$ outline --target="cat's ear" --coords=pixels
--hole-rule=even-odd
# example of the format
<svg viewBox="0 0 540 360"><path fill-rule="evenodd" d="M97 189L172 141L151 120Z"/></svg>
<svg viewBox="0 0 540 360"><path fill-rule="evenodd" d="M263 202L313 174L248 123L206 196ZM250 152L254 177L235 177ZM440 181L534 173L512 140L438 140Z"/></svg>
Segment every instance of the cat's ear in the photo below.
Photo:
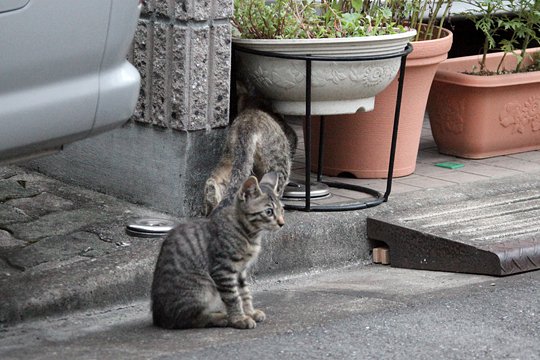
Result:
<svg viewBox="0 0 540 360"><path fill-rule="evenodd" d="M263 176L261 180L261 184L267 184L277 193L278 184L279 180L279 176L277 172L269 172Z"/></svg>
<svg viewBox="0 0 540 360"><path fill-rule="evenodd" d="M239 193L239 196L242 201L244 201L250 198L257 196L259 196L261 193L257 179L255 176L250 176L243 184Z"/></svg>

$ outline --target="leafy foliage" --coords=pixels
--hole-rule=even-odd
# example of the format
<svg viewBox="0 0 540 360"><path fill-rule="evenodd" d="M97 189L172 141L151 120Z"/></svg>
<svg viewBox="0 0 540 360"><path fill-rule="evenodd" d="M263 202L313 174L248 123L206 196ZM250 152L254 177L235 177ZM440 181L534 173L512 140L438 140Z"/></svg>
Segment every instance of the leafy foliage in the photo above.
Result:
<svg viewBox="0 0 540 360"><path fill-rule="evenodd" d="M319 38L363 36L389 34L403 31L407 28L413 28L417 30L417 36L416 41L441 37L442 24L450 12L452 0L277 0L270 1L260 0L234 0L234 16L232 22L237 31L239 36L246 38L273 39L290 38ZM439 30L435 32L436 26L440 26Z"/></svg>
<svg viewBox="0 0 540 360"><path fill-rule="evenodd" d="M404 31L404 28L393 22L388 8L382 7L370 6L371 1L353 0L277 0L267 3L263 0L234 0L234 16L232 21L240 36L246 38L272 39L295 38L322 38L379 35L388 34Z"/></svg>
<svg viewBox="0 0 540 360"><path fill-rule="evenodd" d="M485 38L482 56L478 72L481 74L489 73L486 67L486 59L487 55L490 50L502 50L505 54L495 72L497 74L506 73L508 70L501 68L505 58L509 53L517 57L517 64L513 72L527 71L524 68L523 62L527 55L526 51L532 42L540 40L540 0L459 0L473 8L463 14L475 23L475 27L483 33ZM502 31L511 31L511 38L497 40Z"/></svg>
<svg viewBox="0 0 540 360"><path fill-rule="evenodd" d="M444 21L449 17L453 0L386 0L383 4L391 10L394 22L409 26L417 30L416 41L436 39L441 37Z"/></svg>

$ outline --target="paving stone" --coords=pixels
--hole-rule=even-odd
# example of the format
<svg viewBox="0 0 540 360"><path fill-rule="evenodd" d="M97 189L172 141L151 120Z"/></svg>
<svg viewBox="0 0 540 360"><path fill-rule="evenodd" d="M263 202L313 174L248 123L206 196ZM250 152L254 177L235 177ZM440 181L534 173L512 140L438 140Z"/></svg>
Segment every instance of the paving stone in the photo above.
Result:
<svg viewBox="0 0 540 360"><path fill-rule="evenodd" d="M26 213L21 210L11 206L4 204L0 204L0 225L5 225L16 222L22 222L32 220Z"/></svg>
<svg viewBox="0 0 540 360"><path fill-rule="evenodd" d="M392 185L391 192L391 196L396 194L409 192L414 191L421 189L421 187L412 185L410 184L405 184L398 181L394 181ZM386 186L385 184L383 187L377 188L380 191L384 193L384 190Z"/></svg>
<svg viewBox="0 0 540 360"><path fill-rule="evenodd" d="M521 153L512 154L507 156L507 157L520 159L529 161L534 162L540 163L540 150L536 150L538 151L532 151Z"/></svg>
<svg viewBox="0 0 540 360"><path fill-rule="evenodd" d="M84 231L95 234L100 240L104 242L113 243L118 246L126 246L126 244L130 244L134 238L126 234L126 226L130 221L127 219L119 219L115 221L110 221L106 224L101 223L88 225L84 229Z"/></svg>
<svg viewBox="0 0 540 360"><path fill-rule="evenodd" d="M48 214L34 221L26 223L20 223L7 225L6 228L12 232L16 238L28 241L35 241L46 236L54 236L70 234L90 224L99 222L107 219L111 216L100 208L86 209L79 209Z"/></svg>
<svg viewBox="0 0 540 360"><path fill-rule="evenodd" d="M406 177L400 178L399 182L407 185L414 186L422 188L436 188L441 187L448 186L459 183L458 181L453 181L450 176L445 180L438 179L430 177L418 175L414 174Z"/></svg>
<svg viewBox="0 0 540 360"><path fill-rule="evenodd" d="M17 173L17 169L13 167L5 166L7 167L0 167L0 179L7 179L16 175Z"/></svg>
<svg viewBox="0 0 540 360"><path fill-rule="evenodd" d="M462 184L476 181L485 180L488 178L485 176L467 172L465 171L458 171L447 169L447 174L441 174L443 173L429 175L429 177L441 180L450 180L456 183Z"/></svg>
<svg viewBox="0 0 540 360"><path fill-rule="evenodd" d="M521 172L515 170L504 168L498 166L494 166L487 164L482 162L470 161L466 163L463 169L464 172L485 176L493 178L511 176L520 174Z"/></svg>
<svg viewBox="0 0 540 360"><path fill-rule="evenodd" d="M446 161L454 161L459 162L463 160L459 158L439 153L436 148L429 148L421 151L422 155L421 157L420 155L416 162L428 164L433 164Z"/></svg>
<svg viewBox="0 0 540 360"><path fill-rule="evenodd" d="M0 180L0 203L10 199L20 198L34 196L40 193L39 189L29 188L25 187L26 183L21 180L5 179L7 180Z"/></svg>
<svg viewBox="0 0 540 360"><path fill-rule="evenodd" d="M5 203L21 210L26 214L32 217L38 217L53 212L61 210L67 210L73 208L74 205L72 201L63 198L49 193L43 193L34 197L14 199L8 201ZM1 207L0 212L1 214Z"/></svg>
<svg viewBox="0 0 540 360"><path fill-rule="evenodd" d="M26 242L20 240L15 238L7 231L0 229L0 250L10 249L23 246L26 245Z"/></svg>
<svg viewBox="0 0 540 360"><path fill-rule="evenodd" d="M8 278L14 274L20 272L20 270L18 270L9 265L6 261L1 258L0 259L0 281L1 281Z"/></svg>
<svg viewBox="0 0 540 360"><path fill-rule="evenodd" d="M8 252L8 258L11 265L25 270L47 262L57 262L71 259L79 256L91 258L105 255L117 250L117 245L101 241L97 235L85 232L78 232L73 234L62 236L55 236L42 239L38 242L25 247Z"/></svg>
<svg viewBox="0 0 540 360"><path fill-rule="evenodd" d="M539 171L540 169L540 163L530 161L523 159L516 158L508 156L498 157L490 160L485 163L500 168L513 170L518 171L528 172Z"/></svg>

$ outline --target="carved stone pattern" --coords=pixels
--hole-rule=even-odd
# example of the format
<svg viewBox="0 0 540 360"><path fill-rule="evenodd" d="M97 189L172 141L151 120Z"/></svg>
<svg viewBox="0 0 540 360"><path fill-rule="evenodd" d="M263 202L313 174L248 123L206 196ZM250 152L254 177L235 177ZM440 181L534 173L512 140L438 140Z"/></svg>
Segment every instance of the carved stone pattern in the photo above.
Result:
<svg viewBox="0 0 540 360"><path fill-rule="evenodd" d="M540 131L540 96L532 96L523 102L511 102L505 105L505 107L499 118L500 118L500 125L506 128L510 127L513 135L515 133L523 134L528 126L533 131Z"/></svg>

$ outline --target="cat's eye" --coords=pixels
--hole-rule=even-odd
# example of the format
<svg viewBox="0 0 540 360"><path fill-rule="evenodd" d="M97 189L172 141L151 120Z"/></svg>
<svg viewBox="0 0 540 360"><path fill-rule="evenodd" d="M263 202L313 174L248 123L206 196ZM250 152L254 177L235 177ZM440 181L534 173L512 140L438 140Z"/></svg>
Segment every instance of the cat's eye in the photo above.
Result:
<svg viewBox="0 0 540 360"><path fill-rule="evenodd" d="M268 208L265 210L265 214L270 217L271 216L274 214L274 210L272 208Z"/></svg>

